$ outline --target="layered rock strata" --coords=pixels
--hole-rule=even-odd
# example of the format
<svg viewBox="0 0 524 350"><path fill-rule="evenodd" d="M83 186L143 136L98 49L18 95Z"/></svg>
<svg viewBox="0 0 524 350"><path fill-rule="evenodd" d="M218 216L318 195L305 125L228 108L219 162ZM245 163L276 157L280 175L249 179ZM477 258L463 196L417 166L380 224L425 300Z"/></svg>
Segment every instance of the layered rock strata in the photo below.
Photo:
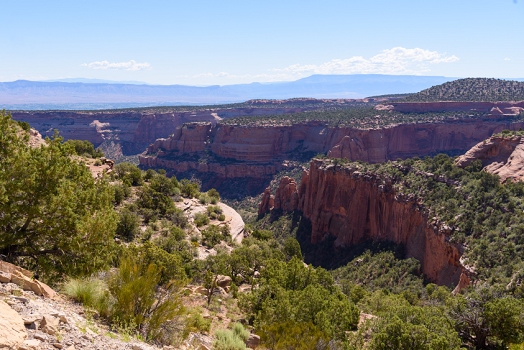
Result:
<svg viewBox="0 0 524 350"><path fill-rule="evenodd" d="M334 158L344 158L372 163L378 163L399 158L430 155L442 152L455 154L464 152L477 143L504 129L517 130L524 126L522 122L512 122L511 118L505 119L487 120L474 119L443 123L406 124L380 129L358 129L346 127L329 127L326 123L315 121L285 126L247 126L204 123L194 123L180 127L168 138L156 140L139 159L141 166L169 169L175 172L185 172L191 170L201 173L209 173L222 178L267 178L286 167L286 160L306 160L317 154L322 153Z"/></svg>
<svg viewBox="0 0 524 350"><path fill-rule="evenodd" d="M406 257L413 257L420 261L423 273L431 280L441 285L456 286L462 278L462 282L470 280L460 261L461 247L449 242L449 228L435 220L430 220L424 212L423 207L413 199L395 192L391 182L377 175L363 174L354 169L335 165L328 161L314 160L310 164L310 170L303 173L299 188L292 191L293 185L289 178L283 178L274 198L274 209L280 203L280 208L287 213L297 209L311 224L311 243L315 244L331 236L335 238L333 248L351 246L368 240L379 241L389 241L405 246ZM267 205L260 205L260 211L267 209ZM265 192L264 199L269 196Z"/></svg>
<svg viewBox="0 0 524 350"><path fill-rule="evenodd" d="M27 122L44 136L52 137L56 128L65 140L72 139L87 140L98 146L107 141L112 141L120 145L125 155L142 153L146 147L157 139L167 137L175 132L176 128L185 123L203 121L214 123L220 120L234 117L247 116L275 115L300 112L320 108L326 103L333 103L333 100L318 100L318 106L311 106L311 101L307 100L303 107L298 100L293 102L294 107L286 106L289 101L269 101L257 103L253 102L253 107L233 107L214 108L204 107L200 109L182 110L170 112L164 112L153 109L142 111L138 110L90 111L15 111L11 112L13 119ZM348 103L353 102L342 100Z"/></svg>
<svg viewBox="0 0 524 350"><path fill-rule="evenodd" d="M501 135L497 136L493 136L486 140L479 143L473 147L463 155L457 158L456 165L460 167L465 167L470 165L476 160L480 160L485 171L498 175L503 183L505 180L520 181L524 180L524 140L523 136L517 135Z"/></svg>

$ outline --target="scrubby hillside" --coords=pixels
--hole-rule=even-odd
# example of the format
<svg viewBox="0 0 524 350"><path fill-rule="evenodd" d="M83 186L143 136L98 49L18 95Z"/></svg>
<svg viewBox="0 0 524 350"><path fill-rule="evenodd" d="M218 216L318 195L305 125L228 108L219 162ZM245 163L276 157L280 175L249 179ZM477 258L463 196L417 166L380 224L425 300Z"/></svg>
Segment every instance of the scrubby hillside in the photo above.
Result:
<svg viewBox="0 0 524 350"><path fill-rule="evenodd" d="M486 102L505 101L517 101L524 100L524 82L519 82L515 81L489 78L466 78L444 83L421 91L421 92L407 96L403 101L408 102L426 102L449 101L482 101Z"/></svg>

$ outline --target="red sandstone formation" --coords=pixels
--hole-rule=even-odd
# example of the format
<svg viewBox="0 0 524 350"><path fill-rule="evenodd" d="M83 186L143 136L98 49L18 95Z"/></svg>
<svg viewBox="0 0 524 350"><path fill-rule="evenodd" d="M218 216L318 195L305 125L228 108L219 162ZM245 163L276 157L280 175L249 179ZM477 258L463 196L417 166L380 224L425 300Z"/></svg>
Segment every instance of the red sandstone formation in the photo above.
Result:
<svg viewBox="0 0 524 350"><path fill-rule="evenodd" d="M436 154L440 152L464 152L475 144L504 129L517 130L524 126L523 122L513 123L508 120L468 120L445 123L405 124L382 129L363 130L346 127L329 127L323 122L311 122L285 126L241 126L204 123L185 125L177 129L173 135L166 139L159 139L149 147L146 154L139 157L140 164L150 167L157 167L182 172L190 170L214 174L225 178L246 177L263 178L274 174L282 169L284 160L300 156L301 152L318 153L326 153L329 157L350 159L376 163L403 158ZM204 153L211 157L205 162L199 162L199 157Z"/></svg>
<svg viewBox="0 0 524 350"><path fill-rule="evenodd" d="M458 167L465 167L472 164L477 159L481 161L485 171L495 174L500 176L501 181L505 181L509 179L514 181L519 180L524 180L524 138L521 136L501 135L503 136L494 136L477 144L463 155L457 158L456 163Z"/></svg>
<svg viewBox="0 0 524 350"><path fill-rule="evenodd" d="M355 169L346 168L319 160L312 160L309 172L304 172L299 189L292 192L289 178L283 178L274 199L275 203L283 203L290 204L280 208L288 212L297 209L312 223L311 242L316 243L331 235L336 237L334 244L339 247L350 246L367 240L382 241L391 241L405 246L407 257L414 257L420 261L423 273L431 280L441 285L456 285L460 282L465 283L467 274L460 261L460 247L449 242L450 229L435 219L429 220L420 204L395 192L390 182L378 176L360 173ZM266 199L269 193L265 193Z"/></svg>
<svg viewBox="0 0 524 350"><path fill-rule="evenodd" d="M311 106L312 101L308 100L300 101L290 101L297 106L292 107L285 105L291 103L287 100L280 101L269 101L261 104L251 100L253 107L234 107L214 108L204 107L200 110L175 111L171 112L158 112L153 109L142 111L117 110L113 111L86 111L44 111L12 112L13 119L29 122L31 126L45 136L52 136L56 128L65 140L72 139L88 140L97 146L106 141L113 141L121 145L125 154L136 154L141 152L151 143L160 138L165 138L175 132L177 128L185 123L203 121L213 123L223 119L242 116L279 115L277 114L296 113L323 107L323 103L346 104L356 102L353 100L318 100L318 107Z"/></svg>
<svg viewBox="0 0 524 350"><path fill-rule="evenodd" d="M261 203L260 201L258 212L258 216L260 217L267 213L272 209L274 208L274 197L271 193L271 191L269 187L267 187L264 192L262 196Z"/></svg>
<svg viewBox="0 0 524 350"><path fill-rule="evenodd" d="M299 197L298 199L297 185L294 179L284 176L280 181L279 186L276 191L274 203L274 209L279 210L286 212L290 212L297 208Z"/></svg>

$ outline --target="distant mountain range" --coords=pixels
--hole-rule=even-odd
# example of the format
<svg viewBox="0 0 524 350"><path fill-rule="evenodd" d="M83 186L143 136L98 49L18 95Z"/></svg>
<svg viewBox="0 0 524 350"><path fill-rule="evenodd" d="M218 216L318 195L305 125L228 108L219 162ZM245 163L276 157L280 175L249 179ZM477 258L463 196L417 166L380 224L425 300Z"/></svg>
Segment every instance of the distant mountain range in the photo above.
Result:
<svg viewBox="0 0 524 350"><path fill-rule="evenodd" d="M290 82L260 83L200 87L183 85L149 85L138 82L117 83L92 79L77 78L58 81L30 81L22 80L0 83L0 109L22 110L43 109L101 109L177 105L195 105L222 104L240 102L252 99L283 99L299 97L320 98L362 98L372 96L391 94L414 93L457 78L430 76L386 75L364 74L362 75L316 75Z"/></svg>

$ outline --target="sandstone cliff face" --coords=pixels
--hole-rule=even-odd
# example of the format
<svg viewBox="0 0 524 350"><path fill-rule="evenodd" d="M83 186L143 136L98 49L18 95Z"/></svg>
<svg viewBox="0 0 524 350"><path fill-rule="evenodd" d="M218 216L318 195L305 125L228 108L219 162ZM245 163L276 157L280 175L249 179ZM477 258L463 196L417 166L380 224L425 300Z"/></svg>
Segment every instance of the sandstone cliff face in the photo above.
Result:
<svg viewBox="0 0 524 350"><path fill-rule="evenodd" d="M463 273L462 281L468 279L460 262L460 247L448 242L449 232L437 222L430 222L417 202L394 192L392 184L379 177L359 173L354 169L348 169L318 160L313 160L310 165L310 170L304 173L298 190L292 191L289 179L283 178L274 199L276 209L276 203L288 203L282 209L286 211L298 210L312 223L311 242L316 243L331 235L335 237L335 247L347 247L367 240L382 241L390 241L406 246L406 257L414 257L420 261L423 273L431 280L441 285L457 285Z"/></svg>
<svg viewBox="0 0 524 350"><path fill-rule="evenodd" d="M461 167L465 167L470 165L476 160L480 160L485 170L489 172L500 176L501 181L511 180L513 181L520 180L524 180L524 138L521 136L494 136L477 144L462 156L457 157L456 164Z"/></svg>
<svg viewBox="0 0 524 350"><path fill-rule="evenodd" d="M274 208L274 198L275 198L271 193L271 191L269 187L267 187L262 195L262 198L258 208L258 214L259 218L269 211Z"/></svg>
<svg viewBox="0 0 524 350"><path fill-rule="evenodd" d="M255 108L245 107L235 107L213 108L204 107L200 110L176 111L167 113L153 111L128 111L124 110L106 111L77 111L42 111L12 112L13 119L27 122L44 136L52 136L56 128L64 139L76 139L87 140L98 146L105 141L113 141L121 145L124 154L135 154L143 152L146 147L157 139L167 137L176 131L177 127L189 122L206 122L215 123L223 119L242 116L274 115L301 112L315 108L310 105L306 106L286 107L287 101L269 101L265 104L258 104L253 100ZM320 100L317 108L321 108L323 102L334 102L330 100Z"/></svg>
<svg viewBox="0 0 524 350"><path fill-rule="evenodd" d="M429 155L441 152L462 153L477 143L504 129L518 130L524 123L513 123L509 120L473 120L447 123L407 124L395 126L389 128L365 130L339 127L329 127L320 122L301 123L289 126L241 126L217 124L197 124L181 126L169 138L156 140L148 149L147 154L140 157L140 163L145 166L160 167L177 171L188 169L217 172L221 177L225 172L230 177L241 177L253 172L263 177L274 174L281 169L285 160L309 158L321 152L331 157L377 163L395 159ZM197 161L206 157L212 158L201 163ZM251 170L241 171L242 166L251 168Z"/></svg>

